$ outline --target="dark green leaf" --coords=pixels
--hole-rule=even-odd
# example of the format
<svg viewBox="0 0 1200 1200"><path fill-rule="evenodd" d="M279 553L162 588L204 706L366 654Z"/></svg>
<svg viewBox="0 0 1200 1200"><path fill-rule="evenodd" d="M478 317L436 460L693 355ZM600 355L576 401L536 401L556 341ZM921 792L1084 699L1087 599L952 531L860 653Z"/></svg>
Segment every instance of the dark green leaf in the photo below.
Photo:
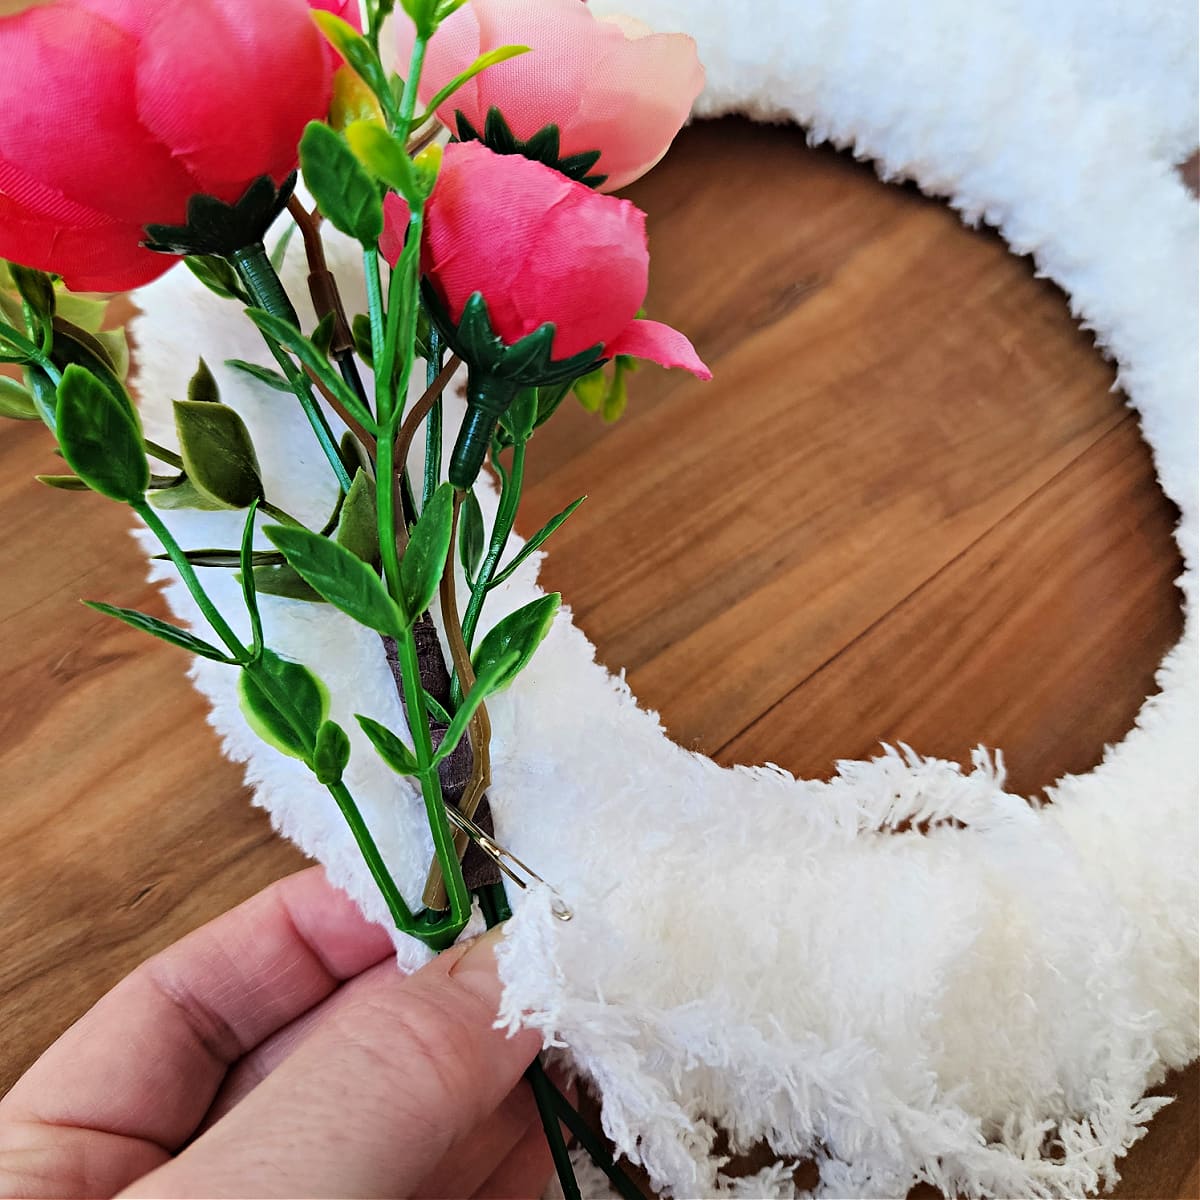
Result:
<svg viewBox="0 0 1200 1200"><path fill-rule="evenodd" d="M453 489L449 483L441 485L433 494L412 531L408 547L400 565L400 584L407 613L414 619L427 609L437 592L450 548L453 514Z"/></svg>
<svg viewBox="0 0 1200 1200"><path fill-rule="evenodd" d="M471 719L478 708L499 687L505 685L520 669L517 665L521 656L515 648L507 654L490 662L487 670L478 676L474 685L454 716L434 757L435 763L443 760L452 753L466 732Z"/></svg>
<svg viewBox="0 0 1200 1200"><path fill-rule="evenodd" d="M572 384L569 380L562 383L538 388L538 410L534 428L539 428L549 420L571 392Z"/></svg>
<svg viewBox="0 0 1200 1200"><path fill-rule="evenodd" d="M326 687L307 667L282 658L271 650L266 650L259 661L243 670L239 680L239 696L242 710L254 732L263 740L285 754L311 763L318 732L328 716L329 699Z"/></svg>
<svg viewBox="0 0 1200 1200"><path fill-rule="evenodd" d="M251 624L252 636L251 657L256 660L261 656L264 646L263 627L257 597L254 575L254 561L253 540L255 521L259 503L257 499L250 504L244 527L239 556L240 578L244 599Z"/></svg>
<svg viewBox="0 0 1200 1200"><path fill-rule="evenodd" d="M349 763L351 752L351 745L349 737L343 728L335 722L327 720L318 731L313 758L313 768L319 782L327 787L340 782Z"/></svg>
<svg viewBox="0 0 1200 1200"><path fill-rule="evenodd" d="M130 404L122 405L95 375L79 366L72 365L67 368L57 389L56 425L60 448L68 464L93 490L120 502L133 503L141 500L150 483L149 466L143 446L140 427Z"/></svg>
<svg viewBox="0 0 1200 1200"><path fill-rule="evenodd" d="M25 369L24 373L31 397L40 417L52 432L56 432L57 416L57 392L55 384L47 373L39 367L31 366Z"/></svg>
<svg viewBox="0 0 1200 1200"><path fill-rule="evenodd" d="M459 516L459 553L461 562L468 581L473 581L479 568L486 546L486 537L483 518L479 503L472 488L465 493Z"/></svg>
<svg viewBox="0 0 1200 1200"><path fill-rule="evenodd" d="M579 507L588 498L584 496L576 500L564 510L545 524L521 549L510 564L494 578L489 586L494 587L504 582L535 552L542 546L545 542Z"/></svg>
<svg viewBox="0 0 1200 1200"><path fill-rule="evenodd" d="M274 390L291 394L294 393L294 385L279 372L267 367L247 361L236 359L228 359L225 364L231 368L243 372Z"/></svg>
<svg viewBox="0 0 1200 1200"><path fill-rule="evenodd" d="M37 420L39 415L33 397L28 390L16 380L9 377L0 375L0 417L19 420Z"/></svg>
<svg viewBox="0 0 1200 1200"><path fill-rule="evenodd" d="M352 322L352 334L355 344L355 349L358 355L368 367L373 367L373 344L370 318L365 314L356 314Z"/></svg>
<svg viewBox="0 0 1200 1200"><path fill-rule="evenodd" d="M428 712L432 719L445 725L449 725L452 718L439 701L433 696L426 691L425 694L425 700Z"/></svg>
<svg viewBox="0 0 1200 1200"><path fill-rule="evenodd" d="M195 255L185 257L184 262L187 267L198 280L213 293L225 299L237 300L247 305L252 302L244 289L235 271L224 259L215 256Z"/></svg>
<svg viewBox="0 0 1200 1200"><path fill-rule="evenodd" d="M380 555L377 520L375 483L362 468L358 468L354 476L350 491L346 495L342 508L336 536L337 542L365 562L373 565L379 561Z"/></svg>
<svg viewBox="0 0 1200 1200"><path fill-rule="evenodd" d="M115 362L109 348L97 337L57 316L54 320L54 341L50 356L53 363L63 372L71 363L80 366L94 374L118 403L127 408L132 416L134 411L131 400L117 372Z"/></svg>
<svg viewBox="0 0 1200 1200"><path fill-rule="evenodd" d="M468 82L489 67L528 52L530 47L518 45L508 45L499 47L479 56L468 68L456 76L432 97L426 107L427 115L431 115ZM557 158L557 138L554 149ZM417 124L423 123L424 117Z"/></svg>
<svg viewBox="0 0 1200 1200"><path fill-rule="evenodd" d="M186 631L143 613L98 602L84 601L85 605L93 610L114 618L164 641L197 655L214 661L231 662L226 654Z"/></svg>
<svg viewBox="0 0 1200 1200"><path fill-rule="evenodd" d="M397 773L406 776L411 776L417 773L419 766L413 753L400 739L397 735L375 720L356 713L356 719L387 766Z"/></svg>
<svg viewBox="0 0 1200 1200"><path fill-rule="evenodd" d="M300 145L300 159L305 180L321 211L334 227L366 246L376 246L383 229L383 212L378 187L356 157L344 139L326 124L314 121L308 125Z"/></svg>
<svg viewBox="0 0 1200 1200"><path fill-rule="evenodd" d="M508 686L527 664L550 629L561 602L559 593L551 593L525 606L501 620L485 637L473 656L473 662L477 678L490 677L495 663L505 660L515 652L515 661L499 676L493 690L498 691Z"/></svg>
<svg viewBox="0 0 1200 1200"><path fill-rule="evenodd" d="M329 602L361 623L385 635L402 636L408 624L398 606L393 602L376 572L350 551L330 540L307 530L284 526L270 526L265 531L266 535L283 553L302 578Z"/></svg>
<svg viewBox="0 0 1200 1200"><path fill-rule="evenodd" d="M185 476L180 482L167 489L153 491L150 495L150 503L156 508L166 511L185 510L208 511L227 511L229 506L221 502L215 501L202 492Z"/></svg>
<svg viewBox="0 0 1200 1200"><path fill-rule="evenodd" d="M245 508L264 495L257 458L248 430L237 412L224 405L191 400L176 402L174 406L176 428L185 470L189 480L199 492L211 501L235 509Z"/></svg>
<svg viewBox="0 0 1200 1200"><path fill-rule="evenodd" d="M318 593L286 562L281 564L257 565L253 569L255 590L260 595L266 595L313 603L325 603L324 598Z"/></svg>
<svg viewBox="0 0 1200 1200"><path fill-rule="evenodd" d="M193 402L214 403L220 403L220 393L217 383L204 359L200 358L198 368L188 384L188 400Z"/></svg>
<svg viewBox="0 0 1200 1200"><path fill-rule="evenodd" d="M11 262L7 267L19 294L43 323L47 323L53 319L56 309L56 297L52 278L46 273Z"/></svg>
<svg viewBox="0 0 1200 1200"><path fill-rule="evenodd" d="M525 388L520 391L501 419L501 424L515 442L527 442L536 427L538 412L538 388Z"/></svg>
<svg viewBox="0 0 1200 1200"><path fill-rule="evenodd" d="M195 567L236 569L242 566L241 550L237 549L204 548L182 551L183 557ZM275 551L252 551L251 560L253 566L284 564L286 560L282 555ZM170 561L170 556L166 554L153 555L154 561Z"/></svg>

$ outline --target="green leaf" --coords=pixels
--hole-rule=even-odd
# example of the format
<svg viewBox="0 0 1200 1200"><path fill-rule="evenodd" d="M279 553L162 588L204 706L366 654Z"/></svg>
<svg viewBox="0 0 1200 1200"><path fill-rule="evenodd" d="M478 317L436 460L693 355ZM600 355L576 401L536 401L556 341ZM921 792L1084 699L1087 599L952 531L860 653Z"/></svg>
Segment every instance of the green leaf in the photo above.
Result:
<svg viewBox="0 0 1200 1200"><path fill-rule="evenodd" d="M427 610L437 592L450 548L453 516L453 490L450 484L444 483L434 492L413 528L408 546L400 565L400 584L407 613L414 619Z"/></svg>
<svg viewBox="0 0 1200 1200"><path fill-rule="evenodd" d="M493 691L503 690L523 670L550 629L561 602L561 594L551 593L523 607L501 620L485 637L473 656L473 662L477 678L490 677L495 663L505 660L515 652L516 658L494 685Z"/></svg>
<svg viewBox="0 0 1200 1200"><path fill-rule="evenodd" d="M53 279L47 273L10 262L8 271L22 299L45 325L52 320L56 311L56 297Z"/></svg>
<svg viewBox="0 0 1200 1200"><path fill-rule="evenodd" d="M78 365L67 367L57 390L56 422L59 445L68 464L93 490L120 502L133 503L141 500L150 483L149 464L143 447L140 426L130 404L122 405L95 375Z"/></svg>
<svg viewBox="0 0 1200 1200"><path fill-rule="evenodd" d="M489 587L494 587L504 582L535 552L542 546L545 542L580 506L588 498L585 496L578 499L549 521L525 544L507 567L494 577Z"/></svg>
<svg viewBox="0 0 1200 1200"><path fill-rule="evenodd" d="M608 392L608 379L605 369L601 367L575 381L574 386L575 395L585 410L594 413L599 412L603 406Z"/></svg>
<svg viewBox="0 0 1200 1200"><path fill-rule="evenodd" d="M72 475L36 475L35 480L44 485L59 490L74 492L85 492L91 490L85 482L76 476Z"/></svg>
<svg viewBox="0 0 1200 1200"><path fill-rule="evenodd" d="M224 299L237 300L247 305L251 304L251 299L244 289L234 269L222 258L206 255L192 255L184 258L185 265L200 282L210 291Z"/></svg>
<svg viewBox="0 0 1200 1200"><path fill-rule="evenodd" d="M501 425L509 434L515 442L527 442L536 427L538 412L538 388L526 388L521 390L500 420Z"/></svg>
<svg viewBox="0 0 1200 1200"><path fill-rule="evenodd" d="M538 410L534 428L539 428L551 418L571 391L573 382L567 381L562 383L538 388Z"/></svg>
<svg viewBox="0 0 1200 1200"><path fill-rule="evenodd" d="M310 340L318 352L323 356L329 358L337 319L335 313L330 312L325 314L318 323L310 336Z"/></svg>
<svg viewBox="0 0 1200 1200"><path fill-rule="evenodd" d="M167 489L153 491L150 495L150 502L155 508L165 511L187 510L204 511L228 511L229 505L213 500L203 493L185 476L180 482Z"/></svg>
<svg viewBox="0 0 1200 1200"><path fill-rule="evenodd" d="M183 557L194 566L208 568L238 569L242 564L241 549L202 548L182 551ZM286 561L280 553L273 551L252 551L251 562L253 566L277 564L281 564ZM160 554L152 556L155 561L171 561L170 555Z"/></svg>
<svg viewBox="0 0 1200 1200"><path fill-rule="evenodd" d="M0 417L19 420L37 420L39 415L32 395L20 382L7 376L0 375Z"/></svg>
<svg viewBox="0 0 1200 1200"><path fill-rule="evenodd" d="M280 373L270 368L254 363L237 359L227 359L225 365L246 374L274 390L294 395L294 385Z"/></svg>
<svg viewBox="0 0 1200 1200"><path fill-rule="evenodd" d="M349 763L351 752L351 745L349 737L343 728L335 722L328 720L318 729L313 758L313 769L320 783L327 787L340 782Z"/></svg>
<svg viewBox="0 0 1200 1200"><path fill-rule="evenodd" d="M284 659L271 650L265 650L260 661L242 670L238 686L241 708L251 727L261 739L287 755L311 763L319 730L327 719L329 710L329 696L324 684L305 666Z"/></svg>
<svg viewBox="0 0 1200 1200"><path fill-rule="evenodd" d="M450 715L438 700L427 691L425 691L425 701L430 717L435 721L448 726L453 718Z"/></svg>
<svg viewBox="0 0 1200 1200"><path fill-rule="evenodd" d="M414 207L420 205L428 195L423 183L421 174L414 165L403 144L384 128L373 122L360 121L352 124L346 129L346 138L355 156L372 175L400 194Z"/></svg>
<svg viewBox="0 0 1200 1200"><path fill-rule="evenodd" d="M350 490L345 497L336 534L336 541L364 562L374 565L380 558L376 504L376 494L375 483L361 467L356 470Z"/></svg>
<svg viewBox="0 0 1200 1200"><path fill-rule="evenodd" d="M373 345L372 334L369 315L364 314L355 314L352 323L352 334L355 344L355 350L366 365L373 368Z"/></svg>
<svg viewBox="0 0 1200 1200"><path fill-rule="evenodd" d="M329 12L314 11L312 15L326 38L342 56L348 65L359 75L375 94L386 112L394 112L396 107L386 73L377 55L368 41L359 34L349 23Z"/></svg>
<svg viewBox="0 0 1200 1200"><path fill-rule="evenodd" d="M207 403L220 403L220 395L217 383L204 359L200 357L198 368L188 384L188 401Z"/></svg>
<svg viewBox="0 0 1200 1200"><path fill-rule="evenodd" d="M251 623L252 635L251 657L256 660L261 657L264 647L263 629L255 585L253 540L255 521L259 503L257 499L251 503L244 526L243 535L239 553L240 579L244 600Z"/></svg>
<svg viewBox="0 0 1200 1200"><path fill-rule="evenodd" d="M377 245L383 229L383 209L377 186L341 136L324 123L310 122L300 144L300 159L306 184L324 215L334 227L368 247Z"/></svg>
<svg viewBox="0 0 1200 1200"><path fill-rule="evenodd" d="M403 613L390 597L383 583L374 570L354 554L337 543L307 530L284 526L270 526L265 531L266 535L286 557L302 578L330 603L359 622L385 635L401 637L408 624Z"/></svg>
<svg viewBox="0 0 1200 1200"><path fill-rule="evenodd" d="M426 113L416 122L416 126L423 124L455 93L473 78L489 67L529 52L530 47L519 45L505 45L481 55L465 70L455 77L433 96L426 107Z"/></svg>
<svg viewBox="0 0 1200 1200"><path fill-rule="evenodd" d="M296 570L286 563L280 564L255 565L253 569L254 585L257 594L266 595L313 603L325 603L324 598L311 587L299 574Z"/></svg>
<svg viewBox="0 0 1200 1200"><path fill-rule="evenodd" d="M246 313L263 334L292 353L321 380L322 385L329 389L364 428L370 432L376 432L374 420L353 391L324 355L291 322L260 309L249 308Z"/></svg>
<svg viewBox="0 0 1200 1200"><path fill-rule="evenodd" d="M406 776L414 776L419 770L419 765L412 751L402 742L398 736L381 724L360 714L356 714L356 719L386 765L399 774Z"/></svg>
<svg viewBox="0 0 1200 1200"><path fill-rule="evenodd" d="M241 509L265 497L257 458L248 430L236 411L222 404L190 400L174 402L175 423L185 470L189 480L201 494L211 501L235 509Z"/></svg>
<svg viewBox="0 0 1200 1200"><path fill-rule="evenodd" d="M602 417L605 422L612 423L618 420L624 413L628 404L627 370L622 364L622 359L618 358L615 364L612 384L604 401Z"/></svg>
<svg viewBox="0 0 1200 1200"><path fill-rule="evenodd" d="M188 632L143 613L98 602L83 601L88 608L121 621L132 627L199 656L215 661L228 663L232 661L225 653Z"/></svg>
<svg viewBox="0 0 1200 1200"><path fill-rule="evenodd" d="M56 433L57 417L57 394L56 385L48 374L39 367L31 366L24 369L24 373L31 397L40 417L51 431Z"/></svg>
<svg viewBox="0 0 1200 1200"><path fill-rule="evenodd" d="M486 537L482 512L473 488L466 492L460 511L459 524L459 553L461 562L468 581L473 581L479 569L486 546Z"/></svg>
<svg viewBox="0 0 1200 1200"><path fill-rule="evenodd" d="M298 229L298 224L293 220L280 237L269 255L269 261L278 275L283 269L288 249Z"/></svg>
<svg viewBox="0 0 1200 1200"><path fill-rule="evenodd" d="M478 676L474 685L454 716L434 757L435 764L449 756L457 746L466 732L472 717L482 703L520 669L517 665L520 659L520 653L516 649L491 661L486 672Z"/></svg>

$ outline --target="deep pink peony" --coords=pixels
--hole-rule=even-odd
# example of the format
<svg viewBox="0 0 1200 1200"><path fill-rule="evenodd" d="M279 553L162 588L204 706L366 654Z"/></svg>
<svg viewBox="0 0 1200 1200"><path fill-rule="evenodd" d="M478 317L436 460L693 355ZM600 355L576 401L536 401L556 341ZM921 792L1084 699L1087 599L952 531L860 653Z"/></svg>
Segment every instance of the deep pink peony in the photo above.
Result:
<svg viewBox="0 0 1200 1200"><path fill-rule="evenodd" d="M74 290L115 291L139 286L163 273L175 260L140 248L145 224L182 224L190 196L202 192L232 203L258 176L269 175L278 183L297 165L297 145L307 121L325 116L331 93L331 60L305 0L188 0L53 0L0 19L0 190L0 257L60 274Z"/></svg>
<svg viewBox="0 0 1200 1200"><path fill-rule="evenodd" d="M601 344L607 356L627 355L689 370L703 380L712 376L684 335L660 322L635 319L647 293L649 260L644 214L628 201L598 193L544 165L516 156L500 156L475 141L447 146L438 180L427 206L421 268L456 323L469 299L478 290L487 302L493 330L510 345L548 322L555 323L554 359L564 359ZM399 256L408 222L407 205L394 195L386 203L387 225L380 249L393 265Z"/></svg>
<svg viewBox="0 0 1200 1200"><path fill-rule="evenodd" d="M481 132L490 107L498 108L517 137L525 141L550 123L560 126L562 156L600 150L601 157L593 172L609 176L602 190L613 191L635 180L659 161L684 123L705 82L693 39L683 34L654 34L636 21L598 19L581 0L473 0L446 20L430 43L419 91L423 103L482 54L505 45L527 45L531 52L488 68L443 104L437 114L453 130L456 108ZM410 20L398 19L401 62L407 61L415 34Z"/></svg>

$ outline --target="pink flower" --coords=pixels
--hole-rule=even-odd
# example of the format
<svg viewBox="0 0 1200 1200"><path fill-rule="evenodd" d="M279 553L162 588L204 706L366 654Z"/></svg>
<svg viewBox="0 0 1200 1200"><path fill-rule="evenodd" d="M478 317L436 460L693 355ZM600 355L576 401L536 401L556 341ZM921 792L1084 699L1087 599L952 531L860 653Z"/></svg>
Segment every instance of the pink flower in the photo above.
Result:
<svg viewBox="0 0 1200 1200"><path fill-rule="evenodd" d="M0 220L0 257L61 274L75 290L114 291L139 286L163 273L175 260L141 248L145 224L182 224L190 197L201 192L232 203L256 177L268 175L279 183L296 167L298 141L308 120L325 116L331 93L331 64L306 0L199 0L168 4L155 0L52 0L0 19Z"/></svg>
<svg viewBox="0 0 1200 1200"><path fill-rule="evenodd" d="M681 34L653 34L638 22L597 19L581 0L474 0L446 20L430 43L419 91L424 102L482 54L505 45L528 45L530 52L486 69L438 108L439 118L453 130L457 109L482 133L490 107L498 108L516 137L524 141L553 123L560 128L562 157L600 150L601 157L592 172L608 176L602 190L619 190L659 162L682 126L705 82L693 39ZM407 62L414 38L412 23L399 20L401 63Z"/></svg>
<svg viewBox="0 0 1200 1200"><path fill-rule="evenodd" d="M477 142L450 144L426 212L421 269L456 324L475 291L486 300L493 331L510 346L548 322L556 326L552 357L559 361L601 345L606 357L629 355L688 370L705 381L712 376L686 337L664 323L635 319L647 293L649 260L644 214L628 201L598 193L544 165L520 157L497 155ZM380 249L393 265L400 255L408 220L407 205L394 195L386 203L387 225Z"/></svg>

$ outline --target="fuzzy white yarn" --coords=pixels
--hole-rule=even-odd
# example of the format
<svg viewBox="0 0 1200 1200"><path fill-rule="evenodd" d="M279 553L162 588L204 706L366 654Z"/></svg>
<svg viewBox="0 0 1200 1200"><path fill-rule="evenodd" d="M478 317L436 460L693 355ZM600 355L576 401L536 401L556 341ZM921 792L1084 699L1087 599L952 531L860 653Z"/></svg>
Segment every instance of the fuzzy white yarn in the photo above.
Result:
<svg viewBox="0 0 1200 1200"><path fill-rule="evenodd" d="M831 783L797 781L773 767L725 769L673 745L564 614L520 683L493 705L495 804L500 837L560 887L578 915L566 926L551 917L545 893L521 898L502 951L506 1020L540 1027L601 1090L606 1132L671 1195L794 1195L784 1164L737 1183L724 1179L712 1142L718 1124L737 1150L767 1139L781 1161L816 1157L822 1196L901 1196L920 1179L965 1196L1077 1196L1113 1182L1118 1160L1163 1101L1143 1098L1148 1087L1197 1055L1197 610L1196 209L1169 164L1196 145L1195 8L1185 0L1138 5L1116 0L996 0L987 6L952 0L755 0L625 0L619 5L660 28L693 32L710 75L701 110L790 120L951 202L969 223L985 218L1070 294L1073 311L1119 363L1120 382L1139 411L1164 490L1179 506L1186 626L1132 732L1091 774L1059 781L1046 808L1005 793L999 761L978 753L972 770L891 750L871 762L844 763ZM351 719L356 710L393 723L403 718L376 639L326 607L266 600L269 643L309 664L330 684L337 717L355 740L350 783L401 885L416 896L431 852L415 793L381 767ZM302 767L258 743L240 716L229 669L197 661L191 675L212 704L212 721L280 830L318 859L375 920L387 917L334 805ZM254 329L178 271L145 290L137 329L149 436L170 441L169 399L182 393L196 357L264 359ZM255 436L272 498L304 519L323 520L334 494L306 424L278 395L218 369L225 398L241 411ZM170 513L170 525L186 545L237 544L239 514ZM534 562L497 594L490 620L537 595ZM155 565L176 611L202 628L190 599L169 570ZM223 612L241 609L231 577L208 573ZM935 822L929 834L887 832L911 817ZM334 254L353 292L356 257L344 247ZM402 966L423 960L419 946L399 945ZM295 295L304 293L296 254L288 264Z"/></svg>

